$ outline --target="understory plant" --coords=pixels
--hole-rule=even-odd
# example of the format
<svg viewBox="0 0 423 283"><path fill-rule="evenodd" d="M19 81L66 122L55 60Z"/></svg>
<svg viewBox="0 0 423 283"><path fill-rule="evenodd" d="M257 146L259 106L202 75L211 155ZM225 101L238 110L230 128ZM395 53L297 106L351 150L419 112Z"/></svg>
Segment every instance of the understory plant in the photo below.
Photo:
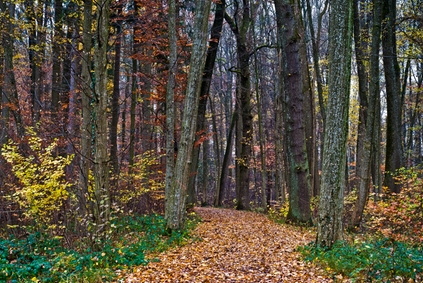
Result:
<svg viewBox="0 0 423 283"><path fill-rule="evenodd" d="M350 244L346 242L338 242L330 249L317 247L313 244L300 248L300 251L307 260L316 262L324 267L327 271L335 276L338 275L345 276L356 280L359 282L388 282L393 279L405 282L411 279L418 283L422 279L423 269L423 246L415 246L390 239L384 238Z"/></svg>
<svg viewBox="0 0 423 283"><path fill-rule="evenodd" d="M49 143L44 142L36 133L34 128L27 128L29 149L24 153L22 149L17 144L10 140L3 146L1 154L11 166L11 169L18 181L14 184L9 184L12 188L12 194L8 197L19 205L24 210L24 214L29 220L33 220L38 226L49 226L55 213L62 209L63 203L71 197L68 188L72 185L65 178L65 169L72 161L74 155L66 155L62 156L57 153L58 141L54 140Z"/></svg>
<svg viewBox="0 0 423 283"><path fill-rule="evenodd" d="M10 238L6 239L0 239L0 282L108 282L116 280L119 272L132 266L142 265L148 262L145 256L148 252L163 251L176 245L182 245L190 240L190 232L197 222L191 218L185 230L175 231L169 234L166 229L164 217L158 215L149 215L133 217L128 216L115 219L112 224L116 227L108 242L104 244L104 249L97 251L85 248L82 242L79 248L67 249L63 246L61 237L55 237L39 232L34 233L23 239Z"/></svg>

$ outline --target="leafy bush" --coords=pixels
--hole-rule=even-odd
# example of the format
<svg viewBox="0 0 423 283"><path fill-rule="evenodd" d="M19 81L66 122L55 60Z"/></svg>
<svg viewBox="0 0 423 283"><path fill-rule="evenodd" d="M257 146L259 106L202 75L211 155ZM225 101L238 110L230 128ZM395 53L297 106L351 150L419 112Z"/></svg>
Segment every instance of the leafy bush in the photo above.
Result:
<svg viewBox="0 0 423 283"><path fill-rule="evenodd" d="M39 232L30 235L25 239L0 239L0 282L17 282L104 282L111 281L115 276L115 270L122 269L132 266L146 264L145 253L151 251L162 251L176 245L184 244L188 240L190 231L197 221L189 221L186 230L173 232L169 234L166 230L164 218L158 215L148 215L150 216L128 217L114 220L115 232L110 242L105 244L103 250L97 251L79 249L74 251L63 248L59 238L50 236Z"/></svg>
<svg viewBox="0 0 423 283"><path fill-rule="evenodd" d="M323 265L327 271L349 277L360 281L379 282L386 282L387 280L398 279L403 280L408 279L420 280L423 272L423 246L414 246L384 238L377 240L366 242L358 242L352 245L345 242L338 242L330 249L326 249L312 245L298 248L307 261L315 261Z"/></svg>
<svg viewBox="0 0 423 283"><path fill-rule="evenodd" d="M423 170L415 167L407 169L403 168L398 170L395 179L403 185L402 191L398 194L391 193L382 196L380 201L369 200L366 210L366 224L370 231L388 238L392 238L396 240L417 243L423 243L423 183L421 177L423 174Z"/></svg>
<svg viewBox="0 0 423 283"><path fill-rule="evenodd" d="M145 194L150 192L159 191L164 189L164 172L158 169L160 162L161 155L157 155L156 151L150 150L152 151L147 151L142 154L135 157L134 164L132 167L130 172L121 172L119 177L121 185L116 193L115 197L121 204L126 204L132 200L136 199Z"/></svg>
<svg viewBox="0 0 423 283"><path fill-rule="evenodd" d="M71 163L74 155L69 155L65 157L55 154L55 150L58 145L56 140L45 146L42 140L36 134L34 128L27 128L29 134L28 143L31 153L27 154L21 153L18 145L10 141L3 146L2 151L2 155L12 166L12 171L19 181L19 184L15 185L15 191L11 198L18 203L25 209L25 215L40 225L49 225L52 219L52 215L56 212L59 211L64 201L70 197L68 190L71 184L65 181L65 167Z"/></svg>

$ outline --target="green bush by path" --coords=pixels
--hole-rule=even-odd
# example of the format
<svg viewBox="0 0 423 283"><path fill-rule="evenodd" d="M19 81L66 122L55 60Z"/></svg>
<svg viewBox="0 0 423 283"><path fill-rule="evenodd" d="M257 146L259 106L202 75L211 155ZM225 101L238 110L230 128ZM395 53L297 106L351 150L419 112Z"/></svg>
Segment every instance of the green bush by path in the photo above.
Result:
<svg viewBox="0 0 423 283"><path fill-rule="evenodd" d="M106 243L101 251L85 250L81 248L75 250L65 249L62 245L59 238L40 233L34 233L23 239L10 238L6 239L0 239L0 282L104 282L111 281L115 276L116 270L138 265L146 264L145 254L148 252L165 250L172 246L184 244L189 238L189 233L196 224L190 220L186 230L167 233L164 218L158 215L140 216L141 217L124 217L114 221L114 233L110 243Z"/></svg>
<svg viewBox="0 0 423 283"><path fill-rule="evenodd" d="M317 247L313 244L298 248L306 260L316 262L324 266L327 271L331 272L335 275L340 274L359 281L378 282L388 282L393 279L406 281L408 279L421 280L423 272L423 246L415 246L385 238L376 240L351 244L344 242L338 242L330 249L326 249Z"/></svg>

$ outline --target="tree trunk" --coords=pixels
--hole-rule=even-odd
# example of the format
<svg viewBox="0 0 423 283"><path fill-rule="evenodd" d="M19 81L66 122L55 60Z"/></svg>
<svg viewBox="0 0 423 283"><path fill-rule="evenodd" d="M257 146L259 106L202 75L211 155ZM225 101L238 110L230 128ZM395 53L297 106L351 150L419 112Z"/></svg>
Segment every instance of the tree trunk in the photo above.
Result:
<svg viewBox="0 0 423 283"><path fill-rule="evenodd" d="M114 25L116 37L115 44L114 69L113 76L113 91L111 103L111 113L110 136L110 155L111 169L114 176L112 177L116 178L119 171L118 148L118 133L119 111L120 86L120 82L121 48L122 41L121 26L121 21L116 21ZM121 10L119 6L117 9L117 15L118 17Z"/></svg>
<svg viewBox="0 0 423 283"><path fill-rule="evenodd" d="M0 125L0 146L2 147L5 142L7 141L8 137L8 129L9 125L8 124L10 113L9 109L6 105L8 101L6 93L4 90L5 76L5 71L3 67L0 70L0 77L2 80L0 84L0 106L1 110ZM5 1L0 1L0 13L2 14L6 13L7 7ZM2 33L0 33L0 38L3 48L7 47L7 40L6 36ZM0 54L0 63L3 65L5 62L5 48ZM2 17L0 20L0 23L2 27L6 25L6 20L5 22L6 17ZM0 159L0 162L2 162L2 159Z"/></svg>
<svg viewBox="0 0 423 283"><path fill-rule="evenodd" d="M329 92L325 130L322 176L317 231L317 245L327 247L331 247L337 240L341 240L343 236L342 218L343 212L343 198L345 187L345 175L346 145L348 129L348 118L349 94L351 69L351 34L352 36L351 9L352 0L333 0L331 3L330 18L329 49Z"/></svg>
<svg viewBox="0 0 423 283"><path fill-rule="evenodd" d="M90 183L89 182L92 156L92 149L91 144L93 136L91 119L92 115L92 109L91 102L93 98L93 90L91 86L92 81L91 76L91 65L92 59L91 55L92 43L92 34L91 30L92 22L92 1L89 0L84 1L83 22L83 26L82 28L84 32L82 38L83 48L81 60L81 115L82 117L80 129L81 135L81 157L80 155L79 188L78 195L80 213L81 217L85 218L88 210L92 214L94 210L92 200L88 190Z"/></svg>
<svg viewBox="0 0 423 283"><path fill-rule="evenodd" d="M41 4L39 3L37 4L32 1L26 1L25 5L26 7L26 14L28 23L30 27L30 33L28 39L29 46L28 47L28 60L30 65L31 73L31 88L30 88L32 103L32 121L35 126L38 123L40 118L41 104L41 75L42 59L40 55L44 53L44 45L40 41L40 36L41 30L37 26L37 22L41 24L40 8L37 6Z"/></svg>
<svg viewBox="0 0 423 283"><path fill-rule="evenodd" d="M373 22L372 37L370 57L370 73L368 77L370 78L369 87L369 93L368 97L361 97L366 99L366 103L362 105L365 107L365 120L361 122L365 125L364 129L358 130L364 132L361 134L362 142L362 148L360 151L360 156L357 156L357 162L361 165L357 166L358 188L358 192L357 199L351 221L351 226L356 226L360 223L370 190L371 164L372 151L374 142L374 129L376 106L376 98L380 95L379 82L379 52L380 44L381 24L382 16L381 12L382 0L376 0L373 7Z"/></svg>
<svg viewBox="0 0 423 283"><path fill-rule="evenodd" d="M57 113L59 106L60 96L62 85L63 68L64 52L64 46L61 42L64 36L63 33L63 4L62 0L55 0L54 5L54 28L55 28L53 41L52 44L52 54L53 59L52 76L52 89L50 109L53 114Z"/></svg>
<svg viewBox="0 0 423 283"><path fill-rule="evenodd" d="M207 103L209 96L210 86L217 53L222 29L225 10L225 1L221 1L216 4L216 10L213 24L211 30L211 36L209 40L209 46L207 50L207 56L205 66L203 73L201 88L199 95L200 97L197 119L197 126L196 133L199 140L207 134L205 126ZM193 162L192 160L190 179L188 187L187 204L195 204L195 183L196 175L195 173L197 169L200 149L199 145L193 147Z"/></svg>
<svg viewBox="0 0 423 283"><path fill-rule="evenodd" d="M236 112L238 116L236 126L236 161L235 165L236 169L236 186L237 198L236 208L240 210L249 209L250 205L249 186L249 170L252 148L252 127L251 98L249 62L250 54L248 47L251 43L249 41L249 34L251 21L250 12L249 1L243 1L241 20L235 20L225 13L225 18L236 38L237 46L237 56L238 62L237 79L236 102ZM238 1L234 2L237 8L239 5ZM240 22L238 26L238 21Z"/></svg>
<svg viewBox="0 0 423 283"><path fill-rule="evenodd" d="M390 192L398 193L401 189L401 185L395 182L394 177L397 169L401 168L402 164L402 157L401 122L401 112L402 106L400 96L400 72L397 58L396 35L395 29L396 13L396 0L388 0L383 2L383 26L382 39L383 61L386 85L387 107L386 151L385 174L384 185L387 186Z"/></svg>
<svg viewBox="0 0 423 283"><path fill-rule="evenodd" d="M282 43L281 81L283 80L283 89L280 90L282 94L286 108L284 112L284 118L285 122L288 175L288 185L290 190L289 197L289 206L288 219L295 222L301 222L306 223L311 221L310 202L310 196L309 194L311 190L310 171L308 156L306 123L307 123L306 110L308 109L306 104L310 97L309 92L309 87L305 83L304 73L302 69L302 64L307 64L300 55L301 41L301 34L303 34L298 7L299 2L291 4L287 1L279 0L275 0L278 29Z"/></svg>
<svg viewBox="0 0 423 283"><path fill-rule="evenodd" d="M5 35L4 34L5 43L3 47L4 49L4 69L3 102L3 108L2 113L7 119L9 116L9 112L13 116L15 123L15 129L17 130L17 134L19 138L23 138L25 131L20 108L18 92L16 79L14 71L14 65L13 61L14 55L14 48L13 44L14 40L14 34L15 26L11 20L15 18L15 4L9 3L7 7L8 11L8 20L6 25L7 31ZM9 123L5 120L6 125ZM10 125L8 128L10 129Z"/></svg>
<svg viewBox="0 0 423 283"><path fill-rule="evenodd" d="M286 181L286 167L284 147L284 143L285 137L284 133L285 131L284 127L283 110L284 112L282 92L281 90L276 96L275 117L275 164L275 180L276 196L276 200L285 203L286 199L287 190ZM278 88L282 90L283 88L283 83L281 79Z"/></svg>
<svg viewBox="0 0 423 283"><path fill-rule="evenodd" d="M204 68L205 60L203 59L206 53L207 45L207 37L208 19L211 5L211 1L207 0L199 0L197 2L193 42L193 46L191 55L186 94L184 101L184 109L181 128L181 134L176 161L170 184L166 189L166 197L165 218L167 222L167 228L171 230L176 230L180 229L184 226L185 218L185 206L187 189L191 163L192 163L192 149L195 139L196 121L195 117L198 112L199 95L201 80L201 73Z"/></svg>
<svg viewBox="0 0 423 283"><path fill-rule="evenodd" d="M221 169L221 171L219 175L218 184L216 192L216 195L214 203L215 206L222 206L223 198L223 194L226 180L228 176L229 170L230 157L232 152L233 142L233 133L235 126L236 120L237 118L236 113L233 113L231 120L231 121L227 138L227 142L225 152L223 158Z"/></svg>
<svg viewBox="0 0 423 283"><path fill-rule="evenodd" d="M107 235L110 217L110 202L109 179L108 133L107 112L108 106L107 79L107 55L109 34L110 4L110 0L103 0L100 2L96 2L96 25L97 29L94 35L94 54L95 94L93 108L95 117L94 122L95 132L94 149L94 188L95 206L94 213L95 223L94 234L95 246L101 246Z"/></svg>
<svg viewBox="0 0 423 283"><path fill-rule="evenodd" d="M165 217L168 223L168 227L172 224L171 228L182 226L183 219L178 214L179 204L174 202L178 188L174 188L172 182L175 166L175 103L174 91L175 85L175 79L177 68L177 47L176 24L177 15L176 12L176 0L169 0L169 13L168 17L170 54L169 59L169 71L166 95L166 170L165 183L165 213L166 213Z"/></svg>

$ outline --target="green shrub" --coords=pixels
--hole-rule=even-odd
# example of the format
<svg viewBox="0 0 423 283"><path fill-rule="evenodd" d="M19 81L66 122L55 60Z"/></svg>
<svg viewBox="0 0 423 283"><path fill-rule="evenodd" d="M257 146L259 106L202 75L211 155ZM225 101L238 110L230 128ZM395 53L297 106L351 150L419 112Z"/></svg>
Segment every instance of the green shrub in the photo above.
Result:
<svg viewBox="0 0 423 283"><path fill-rule="evenodd" d="M423 246L414 246L384 238L367 242L362 242L351 244L344 242L338 242L330 249L326 249L312 245L301 247L300 250L306 260L310 261L314 261L324 266L326 270L335 274L341 274L353 279L384 282L396 278L417 280L423 272Z"/></svg>
<svg viewBox="0 0 423 283"><path fill-rule="evenodd" d="M108 282L114 278L116 270L138 265L146 264L145 254L150 251L162 251L176 245L184 244L190 237L189 233L198 221L189 221L186 230L167 233L164 217L157 215L148 215L150 216L124 217L114 220L115 232L110 242L106 243L102 251L82 250L71 250L63 248L59 238L37 232L29 235L26 239L0 239L0 282Z"/></svg>

